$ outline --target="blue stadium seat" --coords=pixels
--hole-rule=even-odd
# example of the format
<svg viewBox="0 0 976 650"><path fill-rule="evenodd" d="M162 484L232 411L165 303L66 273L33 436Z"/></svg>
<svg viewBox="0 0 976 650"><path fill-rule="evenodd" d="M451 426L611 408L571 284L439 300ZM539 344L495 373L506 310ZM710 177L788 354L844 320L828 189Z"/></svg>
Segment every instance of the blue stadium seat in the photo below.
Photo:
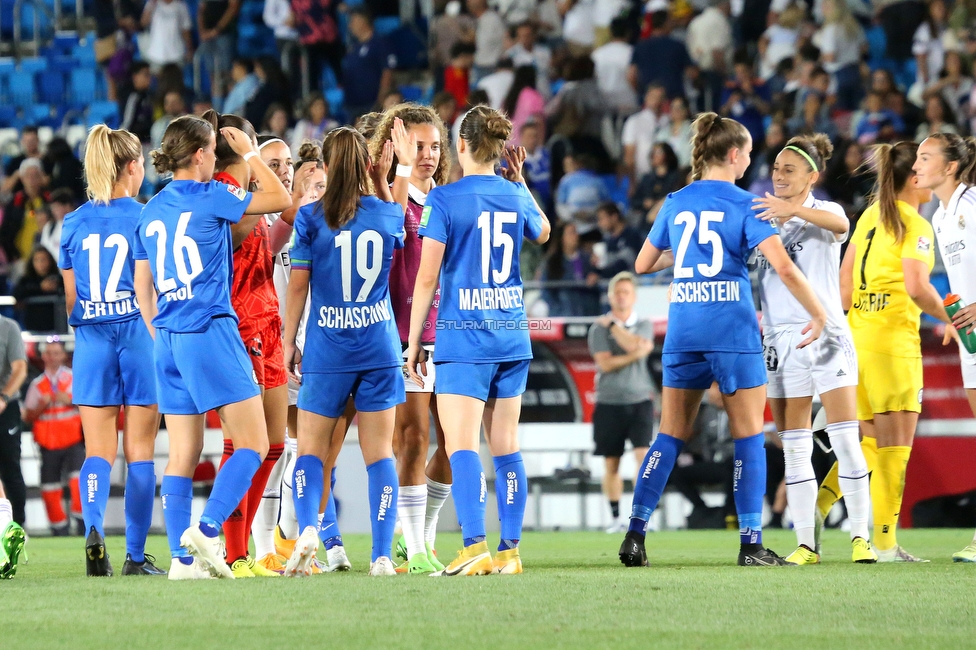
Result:
<svg viewBox="0 0 976 650"><path fill-rule="evenodd" d="M0 37L7 39L12 39L13 35L14 13L15 0L0 0Z"/></svg>
<svg viewBox="0 0 976 650"><path fill-rule="evenodd" d="M9 76L9 93L10 101L14 106L21 107L26 107L32 104L34 100L34 75L28 72L16 71Z"/></svg>
<svg viewBox="0 0 976 650"><path fill-rule="evenodd" d="M73 107L81 109L95 101L96 97L96 75L93 69L85 68L72 70L70 74L70 86L68 94L68 101Z"/></svg>
<svg viewBox="0 0 976 650"><path fill-rule="evenodd" d="M113 128L118 128L120 118L117 103L110 101L98 101L91 104L87 112L86 123L89 128L94 125L103 123Z"/></svg>
<svg viewBox="0 0 976 650"><path fill-rule="evenodd" d="M5 128L13 126L17 119L17 110L14 106L6 104L0 104L0 128Z"/></svg>
<svg viewBox="0 0 976 650"><path fill-rule="evenodd" d="M47 59L37 57L35 58L25 58L20 60L18 67L19 70L35 74L43 72L47 69Z"/></svg>
<svg viewBox="0 0 976 650"><path fill-rule="evenodd" d="M94 68L97 66L94 47L94 38L88 38L79 42L72 48L72 57L83 67Z"/></svg>
<svg viewBox="0 0 976 650"><path fill-rule="evenodd" d="M71 32L60 31L55 33L51 46L58 54L69 55L78 44L79 40L77 33Z"/></svg>
<svg viewBox="0 0 976 650"><path fill-rule="evenodd" d="M410 84L412 85L403 85L398 88L399 91L403 97L404 101L409 102L420 102L424 93L424 89L420 86Z"/></svg>
<svg viewBox="0 0 976 650"><path fill-rule="evenodd" d="M65 78L63 73L51 71L38 76L38 92L40 101L51 104L59 105L63 103L65 91Z"/></svg>
<svg viewBox="0 0 976 650"><path fill-rule="evenodd" d="M40 104L33 104L30 108L25 110L25 115L35 126L49 126L54 127L59 126L56 116L52 111L52 107L46 103Z"/></svg>
<svg viewBox="0 0 976 650"><path fill-rule="evenodd" d="M344 114L344 91L340 88L332 88L324 91L325 98L329 105L331 115L334 116Z"/></svg>
<svg viewBox="0 0 976 650"><path fill-rule="evenodd" d="M332 67L328 65L325 65L322 72L321 87L324 91L336 88L340 85L339 84L334 71Z"/></svg>
<svg viewBox="0 0 976 650"><path fill-rule="evenodd" d="M63 55L57 54L48 58L48 73L59 73L63 75L66 75L79 66L79 63L69 55Z"/></svg>
<svg viewBox="0 0 976 650"><path fill-rule="evenodd" d="M374 20L374 29L377 34L384 35L388 35L400 28L401 22L399 17L379 17Z"/></svg>
<svg viewBox="0 0 976 650"><path fill-rule="evenodd" d="M600 176L609 193L612 200L620 206L622 210L626 210L630 185L630 180L628 176L624 176L618 179L617 174L605 174Z"/></svg>

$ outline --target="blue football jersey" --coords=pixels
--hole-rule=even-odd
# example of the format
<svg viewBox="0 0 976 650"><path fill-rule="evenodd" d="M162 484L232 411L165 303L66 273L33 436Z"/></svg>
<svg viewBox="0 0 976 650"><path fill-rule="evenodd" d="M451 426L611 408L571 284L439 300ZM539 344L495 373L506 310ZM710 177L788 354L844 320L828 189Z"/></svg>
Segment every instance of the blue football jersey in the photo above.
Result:
<svg viewBox="0 0 976 650"><path fill-rule="evenodd" d="M523 291L519 260L524 236L534 241L541 235L543 224L541 215L525 186L497 176L476 175L463 178L455 183L435 188L429 192L418 234L446 244L440 278L441 297L437 321L435 363L444 361L490 363L530 359L532 355L527 319L523 302Z"/></svg>
<svg viewBox="0 0 976 650"><path fill-rule="evenodd" d="M171 182L145 205L142 212L136 238L133 244L134 258L149 260L158 296L158 313L152 322L155 327L172 332L182 333L206 331L213 318L227 316L238 320L230 302L231 280L233 271L231 225L240 221L252 198L251 194L240 188L213 181L207 183L185 180Z"/></svg>
<svg viewBox="0 0 976 650"><path fill-rule="evenodd" d="M752 207L753 195L728 182L718 181L697 181L666 198L648 237L650 243L660 250L672 249L674 255L673 282L670 289L670 304L664 352L762 352L762 347L747 265L752 249L777 232L773 224L758 219Z"/></svg>
<svg viewBox="0 0 976 650"><path fill-rule="evenodd" d="M100 324L120 322L141 317L134 291L134 261L132 249L136 238L136 231L143 205L131 198L118 198L105 205L88 202L64 218L60 243L59 268L74 270L77 299L68 321L74 327L90 324Z"/></svg>
<svg viewBox="0 0 976 650"><path fill-rule="evenodd" d="M403 208L398 204L385 202L373 196L364 196L354 218L340 229L333 231L327 226L320 202L304 206L296 216L291 253L292 270L310 270L311 306L307 324L301 369L303 373L342 373L402 366L402 351L389 293L389 277L394 249L403 248L405 236Z"/></svg>

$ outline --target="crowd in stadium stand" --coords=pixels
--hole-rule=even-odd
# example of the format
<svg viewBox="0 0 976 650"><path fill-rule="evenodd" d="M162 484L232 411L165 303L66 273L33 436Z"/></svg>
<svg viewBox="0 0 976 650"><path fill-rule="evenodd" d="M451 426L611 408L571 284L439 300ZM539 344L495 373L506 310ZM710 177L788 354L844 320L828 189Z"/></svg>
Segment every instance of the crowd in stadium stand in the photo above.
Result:
<svg viewBox="0 0 976 650"><path fill-rule="evenodd" d="M771 190L770 163L790 136L820 131L832 137L836 151L816 192L843 205L853 220L864 209L874 178L862 165L872 143L922 139L932 132L972 133L976 128L976 89L972 75L976 50L976 5L970 1L864 0L648 0L451 0L336 2L332 0L154 0L93 4L100 93L118 107L102 113L108 122L136 133L148 154L173 118L213 107L248 118L258 128L297 146L369 111L408 100L431 104L453 129L466 108L482 102L507 111L515 126L513 141L527 148L528 183L560 223L543 256L526 252L527 275L557 283L546 293L549 315L595 315L600 313L598 283L632 262L665 196L689 182L690 122L700 111L713 110L746 124L754 140L753 163L740 184L758 194ZM59 292L57 269L43 252L56 253L62 217L85 199L79 153L55 127L53 139L41 145L37 130L19 117L19 147L4 146L0 252L6 288L18 298L18 315L27 327L54 329L64 321L47 313L29 314L27 299ZM146 198L167 181L150 170L143 190Z"/></svg>

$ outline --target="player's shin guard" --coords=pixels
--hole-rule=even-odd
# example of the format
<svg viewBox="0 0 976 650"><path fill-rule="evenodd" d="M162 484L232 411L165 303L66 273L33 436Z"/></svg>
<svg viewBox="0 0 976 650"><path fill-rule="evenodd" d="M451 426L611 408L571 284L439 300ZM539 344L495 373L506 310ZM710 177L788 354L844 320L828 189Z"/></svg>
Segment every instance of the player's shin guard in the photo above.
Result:
<svg viewBox="0 0 976 650"><path fill-rule="evenodd" d="M814 531L815 523L815 511L818 487L812 462L813 442L812 429L795 429L781 432L785 462L785 480L789 507L798 543L812 550L816 550L816 543Z"/></svg>
<svg viewBox="0 0 976 650"><path fill-rule="evenodd" d="M243 448L235 450L229 459L224 463L215 480L212 490L201 517L201 530L210 537L215 537L220 528L245 496L253 478L262 461L259 453L255 450ZM244 534L244 552L246 555L246 528ZM228 559L237 559L231 556L228 548Z"/></svg>
<svg viewBox="0 0 976 650"><path fill-rule="evenodd" d="M100 457L92 456L85 459L80 472L80 489L82 493L82 512L86 534L93 525L98 533L104 537L104 516L110 493L110 480L111 466L108 461ZM182 529L177 535L182 533Z"/></svg>
<svg viewBox="0 0 976 650"><path fill-rule="evenodd" d="M247 505L245 513L245 552L248 531L254 532L254 522L258 513L265 504L265 496L270 478L276 467L283 453L284 445L280 444L270 445L269 451L253 478L245 500ZM273 530L274 522L269 530L262 529L263 537L260 548L256 538L255 542L257 557L260 558L269 553L273 552ZM270 503L273 507L277 506L277 498ZM275 494L280 494L280 484L279 488L274 490ZM277 510L273 514L276 523Z"/></svg>
<svg viewBox="0 0 976 650"><path fill-rule="evenodd" d="M762 517L766 478L766 460L764 446L764 433L759 434L734 441L734 468L733 489L740 529L740 543L744 545L762 545Z"/></svg>
<svg viewBox="0 0 976 650"><path fill-rule="evenodd" d="M452 493L465 547L485 540L486 484L484 472L477 452L470 450L458 450L449 457L454 479Z"/></svg>
<svg viewBox="0 0 976 650"><path fill-rule="evenodd" d="M296 539L301 531L298 527L292 480L297 459L297 438L286 438L286 451L285 455L287 459L284 471L281 489L281 506L278 525L284 538L292 540Z"/></svg>
<svg viewBox="0 0 976 650"><path fill-rule="evenodd" d="M384 458L367 466L369 502L370 506L372 537L372 552L371 561L375 562L378 558L390 556L396 522L398 481L395 463L392 458Z"/></svg>
<svg viewBox="0 0 976 650"><path fill-rule="evenodd" d="M338 525L336 501L334 494L334 489L336 481L336 469L334 466L331 471L330 480L330 488L329 497L327 501L325 512L320 515L319 530L319 535L325 549L328 550L338 545L342 545L341 533Z"/></svg>
<svg viewBox="0 0 976 650"><path fill-rule="evenodd" d="M307 454L297 458L292 483L294 498L294 504L299 530L303 531L310 526L318 528L318 512L324 486L324 471L323 462L316 456Z"/></svg>
<svg viewBox="0 0 976 650"><path fill-rule="evenodd" d="M493 458L495 473L495 487L499 517L501 526L501 537L498 550L502 551L517 547L522 534L522 529L527 499L527 482L524 464L521 453L517 451L510 454Z"/></svg>
<svg viewBox="0 0 976 650"><path fill-rule="evenodd" d="M664 433L659 433L646 454L635 486L630 526L630 531L643 535L648 521L658 504L676 460L684 445L684 441Z"/></svg>
<svg viewBox="0 0 976 650"><path fill-rule="evenodd" d="M451 492L451 485L438 482L427 477L427 503L425 519L425 539L431 548L435 548L437 524L439 519L439 513Z"/></svg>
<svg viewBox="0 0 976 650"><path fill-rule="evenodd" d="M906 471L912 447L903 446L879 447L878 454L877 467L871 479L871 494L874 511L874 544L879 551L890 550L897 545L896 529L903 495Z"/></svg>
<svg viewBox="0 0 976 650"><path fill-rule="evenodd" d="M868 526L871 512L871 498L867 463L859 439L859 426L857 420L826 425L826 430L833 450L837 458L838 481L848 512L852 538L859 537L869 540Z"/></svg>
<svg viewBox="0 0 976 650"><path fill-rule="evenodd" d="M155 486L154 461L137 461L129 464L124 496L124 505L126 524L126 549L133 562L140 563L144 562L144 555L146 539L152 522L155 492Z"/></svg>
<svg viewBox="0 0 976 650"><path fill-rule="evenodd" d="M418 554L426 554L426 550L424 534L424 524L426 511L427 491L427 484L419 485L400 486L398 492L397 509L407 549L408 558Z"/></svg>
<svg viewBox="0 0 976 650"><path fill-rule="evenodd" d="M180 559L184 564L192 564L192 559L182 546L180 540L183 533L191 524L191 516L193 491L191 478L178 476L164 475L160 490L164 519L171 557Z"/></svg>

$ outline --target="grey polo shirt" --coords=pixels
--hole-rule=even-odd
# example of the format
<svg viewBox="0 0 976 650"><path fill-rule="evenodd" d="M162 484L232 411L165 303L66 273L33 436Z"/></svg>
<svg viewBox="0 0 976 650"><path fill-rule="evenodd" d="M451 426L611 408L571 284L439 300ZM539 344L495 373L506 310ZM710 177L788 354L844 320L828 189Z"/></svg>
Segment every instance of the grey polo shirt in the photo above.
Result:
<svg viewBox="0 0 976 650"><path fill-rule="evenodd" d="M641 403L652 398L653 385L646 357L610 373L596 372L596 403L621 405ZM591 355L608 350L613 356L627 354L611 335L609 329L595 322L590 328L588 334L588 344ZM631 317L631 323L625 326L628 331L648 340L654 341L654 326L649 320Z"/></svg>
<svg viewBox="0 0 976 650"><path fill-rule="evenodd" d="M0 391L5 386L12 372L11 363L17 360L26 360L26 354L20 328L14 320L0 315Z"/></svg>

